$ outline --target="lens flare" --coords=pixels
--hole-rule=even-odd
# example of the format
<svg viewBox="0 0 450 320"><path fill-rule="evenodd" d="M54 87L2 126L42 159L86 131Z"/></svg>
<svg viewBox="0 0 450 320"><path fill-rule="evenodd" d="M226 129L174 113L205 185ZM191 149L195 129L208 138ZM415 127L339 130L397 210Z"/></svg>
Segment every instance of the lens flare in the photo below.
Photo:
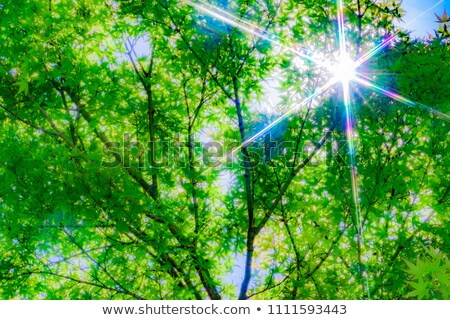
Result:
<svg viewBox="0 0 450 320"><path fill-rule="evenodd" d="M362 64L366 62L386 47L391 44L392 41L395 40L398 35L402 30L400 29L395 32L395 33L391 35L387 35L383 41L379 44L366 53L361 57L358 60L358 64ZM403 27L404 29L421 18L428 13L444 2L444 0L440 0L434 5L429 8L413 19L405 23L404 23Z"/></svg>
<svg viewBox="0 0 450 320"><path fill-rule="evenodd" d="M246 140L239 146L214 164L220 164L232 155L260 137L287 117L295 112L301 106L314 99L338 82L342 85L342 102L345 109L345 133L349 148L351 185L355 210L356 225L359 256L360 274L365 276L366 283L364 288L367 293L367 296L370 300L370 293L367 267L361 261L364 240L360 206L357 167L355 156L355 142L356 132L351 101L350 82L356 82L377 92L413 107L420 107L428 110L446 120L450 122L450 116L432 108L406 98L397 93L383 88L357 72L357 68L369 60L392 42L398 35L400 30L391 35L387 35L381 43L364 54L355 61L349 57L346 40L344 10L344 0L336 0L339 50L338 57L335 62L324 59L318 59L308 50L295 44L289 43L277 35L269 33L267 30L233 15L220 8L200 0L181 0L186 4L203 13L210 16L253 36L271 42L303 59L313 62L318 67L324 67L331 75L330 80L310 96L303 100L301 104L289 110L262 130ZM440 0L429 9L405 24L405 28L444 1ZM201 173L211 170L213 166Z"/></svg>
<svg viewBox="0 0 450 320"><path fill-rule="evenodd" d="M331 70L337 82L348 83L354 79L356 75L356 73L357 63L352 60L348 55L346 55L339 57L339 58L335 64L331 66Z"/></svg>
<svg viewBox="0 0 450 320"><path fill-rule="evenodd" d="M418 107L429 111L433 114L441 118L446 121L450 121L450 115L444 113L438 110L432 108L424 104L417 102L411 100L393 91L385 89L373 82L368 79L361 78L363 76L359 76L354 78L354 80L364 86L369 88L390 98L397 101L409 106L414 107Z"/></svg>
<svg viewBox="0 0 450 320"><path fill-rule="evenodd" d="M202 172L202 174L207 172L217 165L222 163L241 149L246 147L277 125L282 121L307 104L325 92L331 87L337 83L335 79L332 79L325 84L325 85L318 89L308 97L303 100L303 101L286 112L278 118L269 124L263 129L252 136L248 138L241 144L232 150L227 154L214 163L211 167Z"/></svg>
<svg viewBox="0 0 450 320"><path fill-rule="evenodd" d="M268 31L252 23L231 14L222 9L210 4L199 1L195 2L190 0L181 0L186 4L203 13L218 20L219 20L244 32L252 35L264 40L269 41L290 52L297 56L314 63L318 66L325 66L327 65L326 61L316 59L313 54L311 54L304 49L297 45L287 44L283 39L276 35L268 32Z"/></svg>
<svg viewBox="0 0 450 320"><path fill-rule="evenodd" d="M358 267L361 279L363 274L365 275L365 283L363 287L366 292L368 300L370 297L370 292L367 267L363 264L361 259L364 239L362 233L363 229L359 199L359 190L357 170L357 165L355 155L355 146L354 139L356 132L353 122L353 112L351 103L350 86L350 82L356 77L356 69L359 64L352 61L347 52L347 48L345 32L344 9L344 4L343 0L337 0L337 15L340 57L334 71L334 77L342 83L343 99L345 109L346 123L346 137L348 144L350 163L351 187L352 191L357 235L358 255Z"/></svg>

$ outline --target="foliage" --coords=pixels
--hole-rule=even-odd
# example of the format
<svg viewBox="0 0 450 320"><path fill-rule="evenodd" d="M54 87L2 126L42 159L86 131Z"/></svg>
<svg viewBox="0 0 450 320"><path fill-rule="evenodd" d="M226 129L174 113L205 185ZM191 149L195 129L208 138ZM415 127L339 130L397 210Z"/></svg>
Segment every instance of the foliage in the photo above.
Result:
<svg viewBox="0 0 450 320"><path fill-rule="evenodd" d="M419 299L443 299L448 300L450 297L450 291L449 287L450 279L450 263L446 254L441 252L434 252L428 249L426 256L420 259L415 263L407 263L408 267L407 272L412 275L412 279L409 283L413 289L407 296L416 297Z"/></svg>
<svg viewBox="0 0 450 320"><path fill-rule="evenodd" d="M251 24L246 30L218 18L195 6L176 0L122 1L9 0L0 4L0 176L0 294L2 298L45 299L361 299L447 298L449 238L450 168L449 138L450 84L448 34L437 33L433 40L413 40L404 32L357 71L372 80L419 103L408 105L367 88L352 84L357 169L359 196L353 200L342 90L336 85L305 105L300 102L327 82L330 72L299 56L298 52L336 59L336 1L323 0L287 1L258 0L209 2ZM397 31L393 22L404 14L400 1L345 0L346 30L352 58L358 58ZM250 143L241 144L293 108L291 115ZM358 211L362 228L358 229Z"/></svg>

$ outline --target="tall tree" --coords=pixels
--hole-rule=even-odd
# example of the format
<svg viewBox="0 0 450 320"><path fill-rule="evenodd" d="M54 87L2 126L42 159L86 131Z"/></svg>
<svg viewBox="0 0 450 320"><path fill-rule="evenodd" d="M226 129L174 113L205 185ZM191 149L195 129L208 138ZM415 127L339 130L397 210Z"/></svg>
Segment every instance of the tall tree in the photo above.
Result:
<svg viewBox="0 0 450 320"><path fill-rule="evenodd" d="M360 82L351 82L349 102L340 85L325 85L337 67L340 36L336 1L276 1L268 0L200 2L165 0L139 1L8 1L0 4L0 148L0 240L0 292L3 298L54 299L252 299L447 298L449 237L449 109L450 57L446 21L431 40L414 40L393 25L404 14L399 1L344 1L345 31L350 59L364 61L357 71ZM350 148L348 131L350 121L354 130ZM351 101L353 114L345 113Z"/></svg>

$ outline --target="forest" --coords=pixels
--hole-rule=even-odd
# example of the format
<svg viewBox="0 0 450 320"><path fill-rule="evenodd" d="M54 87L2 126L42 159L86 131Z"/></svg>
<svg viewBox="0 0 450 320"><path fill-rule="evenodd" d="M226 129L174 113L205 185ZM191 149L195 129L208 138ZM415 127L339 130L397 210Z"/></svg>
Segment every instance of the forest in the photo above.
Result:
<svg viewBox="0 0 450 320"><path fill-rule="evenodd" d="M450 48L449 15L436 11L438 26L433 34L418 39L410 35L408 25L400 24L406 13L401 0L2 0L0 4L0 299L319 299L450 299Z"/></svg>

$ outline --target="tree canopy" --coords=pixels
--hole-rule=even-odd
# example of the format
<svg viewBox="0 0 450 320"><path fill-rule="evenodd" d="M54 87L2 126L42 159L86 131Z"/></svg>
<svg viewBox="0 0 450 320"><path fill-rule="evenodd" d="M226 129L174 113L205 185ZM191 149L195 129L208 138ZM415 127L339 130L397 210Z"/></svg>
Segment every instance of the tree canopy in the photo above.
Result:
<svg viewBox="0 0 450 320"><path fill-rule="evenodd" d="M440 27L430 39L413 39L396 25L405 13L399 0L303 0L237 0L233 1L133 0L4 0L0 5L0 296L5 299L402 299L449 299L450 201L450 52L447 14L439 15ZM339 83L326 84L335 76L326 61L337 61L342 34L345 30L347 51L352 61L363 61L355 71L361 82L350 81L348 93ZM339 20L339 4L343 5L344 20Z"/></svg>

